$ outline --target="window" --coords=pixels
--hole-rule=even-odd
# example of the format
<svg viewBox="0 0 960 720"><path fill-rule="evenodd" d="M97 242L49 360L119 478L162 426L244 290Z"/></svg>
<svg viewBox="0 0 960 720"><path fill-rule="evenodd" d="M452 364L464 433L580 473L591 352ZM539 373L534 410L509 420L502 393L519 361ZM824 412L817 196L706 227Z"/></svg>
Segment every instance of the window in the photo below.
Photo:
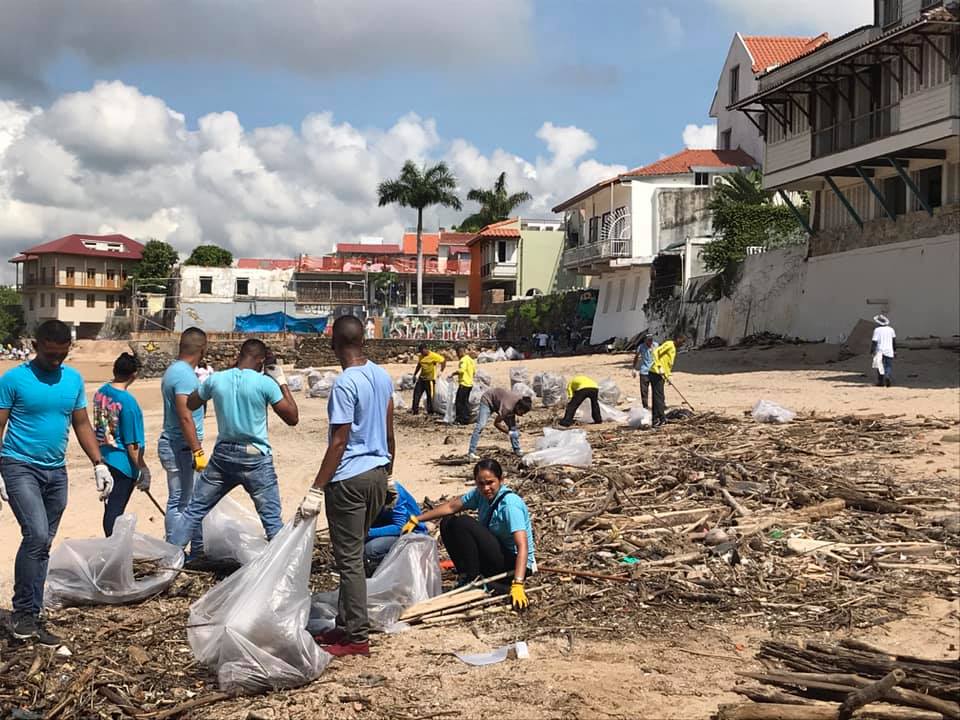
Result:
<svg viewBox="0 0 960 720"><path fill-rule="evenodd" d="M107 294L105 298L106 302L106 307L109 309L113 309L115 306L115 296L112 294Z"/></svg>
<svg viewBox="0 0 960 720"><path fill-rule="evenodd" d="M883 25L886 26L898 23L901 19L901 4L902 0L885 0L884 4Z"/></svg>
<svg viewBox="0 0 960 720"><path fill-rule="evenodd" d="M88 268L87 271L87 277L88 285L95 284L96 278L96 270Z"/></svg>
<svg viewBox="0 0 960 720"><path fill-rule="evenodd" d="M66 267L66 280L67 284L73 284L75 277L75 268L71 267Z"/></svg>
<svg viewBox="0 0 960 720"><path fill-rule="evenodd" d="M57 304L56 295L55 293L51 293L50 296L50 307L56 307Z"/></svg>
<svg viewBox="0 0 960 720"><path fill-rule="evenodd" d="M635 281L634 290L630 309L634 311L636 310L638 306L641 288L642 279L640 275L636 275Z"/></svg>
<svg viewBox="0 0 960 720"><path fill-rule="evenodd" d="M611 299L613 292L613 281L611 280L607 282L606 288L606 292L604 294L604 302L602 312L606 314L609 310Z"/></svg>
<svg viewBox="0 0 960 720"><path fill-rule="evenodd" d="M734 103L738 101L739 97L739 76L740 66L738 65L730 69L729 74L729 102Z"/></svg>
<svg viewBox="0 0 960 720"><path fill-rule="evenodd" d="M236 278L235 289L235 294L239 296L245 296L249 295L249 278Z"/></svg>
<svg viewBox="0 0 960 720"><path fill-rule="evenodd" d="M86 308L94 308L96 304L96 294L86 294Z"/></svg>
<svg viewBox="0 0 960 720"><path fill-rule="evenodd" d="M709 185L709 177L708 173L702 172L695 172L694 184L698 186L705 186Z"/></svg>
<svg viewBox="0 0 960 720"><path fill-rule="evenodd" d="M106 279L108 284L112 286L116 285L116 270L106 270Z"/></svg>
<svg viewBox="0 0 960 720"><path fill-rule="evenodd" d="M726 150L731 149L732 130L728 129L721 133L721 137L720 148Z"/></svg>
<svg viewBox="0 0 960 720"><path fill-rule="evenodd" d="M621 312L623 308L623 303L627 281L625 277L619 280L618 299L616 312Z"/></svg>
<svg viewBox="0 0 960 720"><path fill-rule="evenodd" d="M200 276L199 279L200 288L199 291L200 294L212 294L212 276Z"/></svg>
<svg viewBox="0 0 960 720"><path fill-rule="evenodd" d="M906 198L905 193L906 189L902 179L898 176L883 179L883 193L887 206L894 215L903 215L906 211Z"/></svg>
<svg viewBox="0 0 960 720"><path fill-rule="evenodd" d="M497 262L507 262L507 242L502 240L497 242Z"/></svg>
<svg viewBox="0 0 960 720"><path fill-rule="evenodd" d="M40 293L40 307L45 307L45 302L46 296L44 293Z"/></svg>
<svg viewBox="0 0 960 720"><path fill-rule="evenodd" d="M921 195L931 209L935 207L941 206L942 196L942 166L937 166L924 169L917 172L915 182ZM922 206L917 198L913 198L913 209L918 210L922 209Z"/></svg>
<svg viewBox="0 0 960 720"><path fill-rule="evenodd" d="M589 221L589 237L588 242L592 244L597 242L599 238L599 217L592 217Z"/></svg>
<svg viewBox="0 0 960 720"><path fill-rule="evenodd" d="M34 309L34 299L31 295L28 299L28 309L31 311L35 310ZM42 293L40 295L41 300L41 304L42 306L43 297L44 297Z"/></svg>
<svg viewBox="0 0 960 720"><path fill-rule="evenodd" d="M611 212L604 212L601 218L601 222L600 226L603 230L603 232L605 239L609 239L609 233L611 229Z"/></svg>
<svg viewBox="0 0 960 720"><path fill-rule="evenodd" d="M75 298L74 293L69 293L69 292L65 294L65 307L74 307L74 302Z"/></svg>

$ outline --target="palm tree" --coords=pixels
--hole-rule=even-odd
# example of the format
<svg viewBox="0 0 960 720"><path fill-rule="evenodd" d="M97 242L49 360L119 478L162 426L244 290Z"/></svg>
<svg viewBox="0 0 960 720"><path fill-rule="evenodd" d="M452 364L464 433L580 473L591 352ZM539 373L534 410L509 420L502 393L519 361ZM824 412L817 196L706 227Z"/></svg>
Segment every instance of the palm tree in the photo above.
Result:
<svg viewBox="0 0 960 720"><path fill-rule="evenodd" d="M419 168L413 161L409 160L404 163L399 179L382 181L378 187L379 207L395 203L404 207L417 208L417 312L422 315L423 307L423 256L422 239L423 209L433 205L440 205L460 210L462 206L460 200L453 192L456 188L456 179L444 162L440 162L429 168Z"/></svg>
<svg viewBox="0 0 960 720"><path fill-rule="evenodd" d="M740 170L735 173L721 176L719 181L713 188L713 196L710 203L712 211L724 206L736 203L751 205L762 205L771 202L773 193L762 189L762 174L756 170L746 172Z"/></svg>
<svg viewBox="0 0 960 720"><path fill-rule="evenodd" d="M507 219L516 207L532 199L531 193L524 191L508 195L506 188L506 172L501 172L491 190L475 188L470 190L467 196L468 200L478 202L481 206L480 210L464 220L459 229L466 232L476 232L489 224Z"/></svg>

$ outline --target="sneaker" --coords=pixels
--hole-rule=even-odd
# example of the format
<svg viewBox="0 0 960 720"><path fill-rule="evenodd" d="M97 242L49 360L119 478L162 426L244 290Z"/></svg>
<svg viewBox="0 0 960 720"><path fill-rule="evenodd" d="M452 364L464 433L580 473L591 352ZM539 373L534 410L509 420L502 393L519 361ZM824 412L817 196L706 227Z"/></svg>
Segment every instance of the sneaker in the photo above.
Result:
<svg viewBox="0 0 960 720"><path fill-rule="evenodd" d="M322 631L314 635L314 638L317 643L321 645L332 645L344 642L347 638L343 629L335 627L327 630Z"/></svg>
<svg viewBox="0 0 960 720"><path fill-rule="evenodd" d="M341 657L353 655L369 656L369 641L355 642L348 642L344 641L329 645L324 646L324 650L328 653L336 657Z"/></svg>
<svg viewBox="0 0 960 720"><path fill-rule="evenodd" d="M478 461L482 458L476 453L471 453L473 452L469 453L468 452L467 458L472 461Z"/></svg>
<svg viewBox="0 0 960 720"><path fill-rule="evenodd" d="M14 638L22 641L35 640L42 645L53 647L59 646L62 642L60 638L47 630L34 616L28 614L14 615L11 626L11 631Z"/></svg>

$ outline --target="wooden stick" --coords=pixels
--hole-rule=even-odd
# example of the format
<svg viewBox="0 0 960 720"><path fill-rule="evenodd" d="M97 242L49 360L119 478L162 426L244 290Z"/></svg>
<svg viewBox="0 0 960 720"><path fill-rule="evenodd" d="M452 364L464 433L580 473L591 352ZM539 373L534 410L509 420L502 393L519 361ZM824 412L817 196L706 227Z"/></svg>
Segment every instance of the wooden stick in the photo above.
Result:
<svg viewBox="0 0 960 720"><path fill-rule="evenodd" d="M757 704L751 703L738 705L726 704L720 706L717 716L718 720L838 720L838 707L832 704L814 705L802 705L765 703ZM875 704L866 706L854 712L853 718L863 717L873 720L943 720L939 713L921 709Z"/></svg>
<svg viewBox="0 0 960 720"><path fill-rule="evenodd" d="M620 582L630 582L634 579L628 576L603 574L576 570L568 568L555 568L538 566L538 573L543 573L565 575L570 575L575 577L579 577Z"/></svg>
<svg viewBox="0 0 960 720"><path fill-rule="evenodd" d="M214 692L206 695L182 702L175 706L159 712L143 713L138 717L145 718L150 718L153 720L164 720L168 718L176 717L190 710L224 700L231 699L238 696L241 693L233 692Z"/></svg>
<svg viewBox="0 0 960 720"><path fill-rule="evenodd" d="M740 504L729 492L726 488L721 487L719 490L722 497L727 504L734 510L735 514L741 517L747 516L752 514L752 510L749 509Z"/></svg>
<svg viewBox="0 0 960 720"><path fill-rule="evenodd" d="M906 679L906 674L900 669L895 669L879 680L866 687L857 690L849 694L840 706L838 713L838 720L849 720L855 710L869 703L884 697L888 690Z"/></svg>
<svg viewBox="0 0 960 720"><path fill-rule="evenodd" d="M467 584L441 594L435 597L442 597L455 595L474 588L479 587L485 584L502 579L512 574L512 571L506 571L499 574L483 578L479 578Z"/></svg>

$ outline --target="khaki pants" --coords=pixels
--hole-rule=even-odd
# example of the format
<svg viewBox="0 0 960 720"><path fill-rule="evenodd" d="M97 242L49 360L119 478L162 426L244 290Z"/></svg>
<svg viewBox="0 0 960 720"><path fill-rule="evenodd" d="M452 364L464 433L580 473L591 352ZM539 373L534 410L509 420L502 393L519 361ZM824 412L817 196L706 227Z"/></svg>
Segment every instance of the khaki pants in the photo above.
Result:
<svg viewBox="0 0 960 720"><path fill-rule="evenodd" d="M342 481L329 483L325 488L325 506L334 557L340 577L340 584L336 625L345 631L349 642L364 642L368 639L369 625L364 558L364 542L372 523L384 505L387 493L387 473L384 465Z"/></svg>

